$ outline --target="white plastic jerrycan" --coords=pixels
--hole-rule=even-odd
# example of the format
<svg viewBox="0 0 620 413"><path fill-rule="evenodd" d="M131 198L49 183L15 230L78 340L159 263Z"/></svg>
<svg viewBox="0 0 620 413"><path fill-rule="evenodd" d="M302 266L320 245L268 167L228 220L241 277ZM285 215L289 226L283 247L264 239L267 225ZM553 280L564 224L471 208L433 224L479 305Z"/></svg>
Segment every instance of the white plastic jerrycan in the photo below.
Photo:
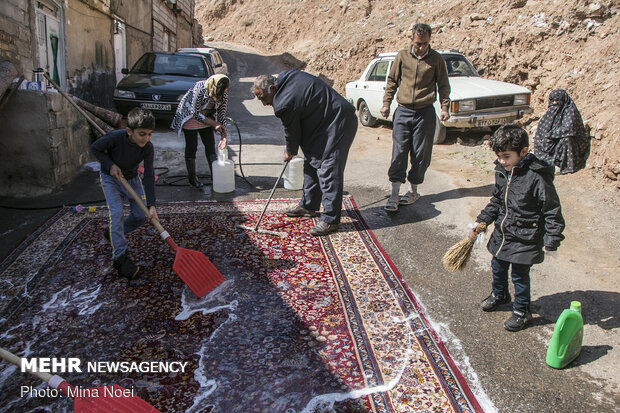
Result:
<svg viewBox="0 0 620 413"><path fill-rule="evenodd" d="M235 189L234 162L231 160L227 159L227 149L222 150L218 148L218 159L212 164L213 180L213 191L219 193L226 193L233 192Z"/></svg>
<svg viewBox="0 0 620 413"><path fill-rule="evenodd" d="M302 189L303 185L303 169L304 159L300 157L295 157L291 159L287 168L284 175L284 185L285 189L298 190Z"/></svg>

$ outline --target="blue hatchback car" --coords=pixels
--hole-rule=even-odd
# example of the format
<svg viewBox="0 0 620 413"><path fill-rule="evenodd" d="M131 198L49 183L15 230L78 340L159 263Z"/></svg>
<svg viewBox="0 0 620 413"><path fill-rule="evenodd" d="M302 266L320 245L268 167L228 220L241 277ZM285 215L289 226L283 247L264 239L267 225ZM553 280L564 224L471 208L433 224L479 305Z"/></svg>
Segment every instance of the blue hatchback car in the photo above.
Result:
<svg viewBox="0 0 620 413"><path fill-rule="evenodd" d="M183 95L199 81L204 80L214 74L213 66L201 55L169 53L165 52L147 52L140 58L130 70L122 69L122 73L127 75L116 86L113 99L117 111L125 116L133 107L140 107L151 110L156 118L163 118L168 119L174 116L179 102Z"/></svg>

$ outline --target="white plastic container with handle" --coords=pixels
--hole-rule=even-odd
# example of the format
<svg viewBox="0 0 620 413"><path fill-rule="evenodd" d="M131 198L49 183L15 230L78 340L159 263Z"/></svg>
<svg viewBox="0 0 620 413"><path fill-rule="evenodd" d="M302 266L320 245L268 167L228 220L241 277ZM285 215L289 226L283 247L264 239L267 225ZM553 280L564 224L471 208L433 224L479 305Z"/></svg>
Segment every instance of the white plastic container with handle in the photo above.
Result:
<svg viewBox="0 0 620 413"><path fill-rule="evenodd" d="M303 169L304 159L300 157L295 157L290 161L284 176L284 188L292 190L298 190L302 189L303 185Z"/></svg>
<svg viewBox="0 0 620 413"><path fill-rule="evenodd" d="M233 192L235 189L234 162L231 160L227 159L227 149L218 149L218 159L212 164L213 180L213 191L217 193L226 193Z"/></svg>

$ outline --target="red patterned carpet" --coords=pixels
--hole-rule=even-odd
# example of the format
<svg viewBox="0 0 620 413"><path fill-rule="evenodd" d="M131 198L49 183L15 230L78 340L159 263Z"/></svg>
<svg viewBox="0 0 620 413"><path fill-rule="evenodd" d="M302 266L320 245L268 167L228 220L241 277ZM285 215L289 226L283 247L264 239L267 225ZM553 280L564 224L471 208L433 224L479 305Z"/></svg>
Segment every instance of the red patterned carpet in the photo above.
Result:
<svg viewBox="0 0 620 413"><path fill-rule="evenodd" d="M181 247L204 252L228 280L203 298L198 300L171 269L175 256L148 225L129 235L131 252L141 268L140 278L128 284L111 269L111 248L100 236L107 223L107 208L91 213L62 209L22 243L0 264L0 345L24 357L79 357L83 364L92 361L170 361L188 363L185 373L137 373L86 372L63 374L71 384L85 388L113 384L134 389L136 394L163 412L342 412L481 411L477 401L390 261L363 222L351 197L345 199L341 231L318 239L307 234L313 219L288 218L278 212L297 201L273 199L260 227L285 232L285 238L236 229L236 223L255 224L265 201L227 203L205 202L163 204L157 208L164 227ZM0 412L70 411L72 402L65 398L19 396L21 386L47 386L1 361L0 372Z"/></svg>

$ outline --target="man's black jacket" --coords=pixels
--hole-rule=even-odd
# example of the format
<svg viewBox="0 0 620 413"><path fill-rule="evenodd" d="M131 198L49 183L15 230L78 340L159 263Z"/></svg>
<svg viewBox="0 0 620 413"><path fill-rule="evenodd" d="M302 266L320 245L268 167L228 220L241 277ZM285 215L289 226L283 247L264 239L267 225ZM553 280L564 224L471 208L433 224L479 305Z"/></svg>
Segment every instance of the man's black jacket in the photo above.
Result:
<svg viewBox="0 0 620 413"><path fill-rule="evenodd" d="M288 70L280 73L277 78L277 88L273 98L273 105L275 116L281 119L285 130L286 146L288 154L296 155L300 146L307 160L315 168L319 167L322 160L338 146L345 130L357 126L357 119L355 115L355 108L332 88L320 79L307 73L294 70Z"/></svg>

